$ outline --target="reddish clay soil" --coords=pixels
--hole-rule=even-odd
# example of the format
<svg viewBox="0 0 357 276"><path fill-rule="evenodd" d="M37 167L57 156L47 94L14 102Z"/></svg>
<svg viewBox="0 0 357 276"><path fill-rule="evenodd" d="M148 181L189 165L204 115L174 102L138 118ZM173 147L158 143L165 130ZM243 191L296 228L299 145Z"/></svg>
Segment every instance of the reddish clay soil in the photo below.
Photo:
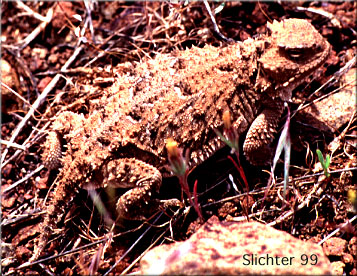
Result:
<svg viewBox="0 0 357 276"><path fill-rule="evenodd" d="M145 57L194 46L202 47L206 44L219 46L225 43L218 34L203 2L187 3L183 1L172 1L176 3L160 2L98 2L86 5L82 2L1 2L2 57L7 63L2 65L2 81L19 94L21 98L2 86L2 124L1 128L2 150L2 218L1 222L2 274L35 275L70 275L96 273L103 274L111 270L110 275L136 271L138 266L136 259L150 246L174 240L186 240L202 223L192 207L188 214L180 210L174 210L146 223L130 223L124 228L116 229L112 238L103 218L93 205L87 191L81 190L70 204L65 218L54 232L41 258L51 257L37 264L16 270L32 256L34 243L42 217L44 200L56 177L56 172L50 172L45 169L35 172L41 164L42 145L52 116L63 107L73 103L66 93L81 76L78 68L103 68L125 62L139 61ZM311 124L298 112L291 122L292 145L289 190L285 200L283 196L284 163L279 161L275 173L276 185L266 191L269 175L269 167L253 167L241 156L241 163L250 187L249 196L242 194L244 185L236 168L228 158L229 149L221 150L210 160L193 171L188 178L191 190L198 179L198 200L205 221L214 214L222 220L244 219L247 213L252 215L250 219L273 224L275 228L283 230L302 240L311 240L317 243L337 229L333 239L323 243L326 255L347 275L357 275L356 262L356 221L350 222L356 215L356 182L352 180L356 169L356 114L343 116L334 131ZM295 92L290 108L292 114L302 102L309 103L335 90L353 89L345 83L352 79L352 87L356 84L353 71L335 74L354 58L356 50L356 2L307 2L259 2L209 3L221 34L230 39L241 41L266 31L266 22L288 18L307 18L330 43L333 49L331 56L322 70L322 76L298 88ZM181 191L177 180L173 178L164 181L161 191L164 198L181 197ZM325 177L316 153L318 147L324 156L333 154L329 167L330 177ZM74 56L74 59L52 88L48 87L67 61ZM85 102L77 102L70 109L85 112ZM316 91L333 76L342 77ZM99 192L105 205L111 206L105 193ZM16 135L16 130L26 118L26 122ZM49 92L42 100L38 100L49 88ZM36 103L35 112L30 107ZM12 140L12 145L2 143ZM231 177L238 188L234 188Z"/></svg>

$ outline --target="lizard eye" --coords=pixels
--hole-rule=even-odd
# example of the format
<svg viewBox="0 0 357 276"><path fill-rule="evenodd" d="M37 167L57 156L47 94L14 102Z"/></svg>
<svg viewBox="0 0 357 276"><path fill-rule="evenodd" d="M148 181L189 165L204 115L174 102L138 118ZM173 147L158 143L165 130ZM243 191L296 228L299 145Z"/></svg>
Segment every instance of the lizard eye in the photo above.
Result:
<svg viewBox="0 0 357 276"><path fill-rule="evenodd" d="M304 48L280 48L290 59L294 60L303 59L306 54L306 52Z"/></svg>

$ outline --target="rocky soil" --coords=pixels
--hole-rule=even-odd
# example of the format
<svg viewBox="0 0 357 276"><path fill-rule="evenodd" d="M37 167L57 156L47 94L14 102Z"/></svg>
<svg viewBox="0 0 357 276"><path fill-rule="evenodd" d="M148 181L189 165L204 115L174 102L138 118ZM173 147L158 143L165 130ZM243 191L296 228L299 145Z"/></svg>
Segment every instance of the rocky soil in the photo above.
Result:
<svg viewBox="0 0 357 276"><path fill-rule="evenodd" d="M356 119L355 104L356 2L342 2L209 2L210 17L204 2L171 1L167 2L1 2L2 79L1 172L1 230L1 270L3 275L53 275L98 274L112 275L139 271L139 261L146 250L162 243L170 244L174 241L184 241L194 234L204 222L216 215L220 221L258 221L290 234L301 241L307 241L321 245L324 253L331 263L333 274L357 275L356 261L356 182L353 177L356 171ZM192 192L197 179L196 199L201 209L204 221L200 220L186 199L186 208L159 214L145 223L128 223L127 227L110 231L87 191L82 190L73 201L59 229L55 229L52 238L39 263L29 266L22 266L31 257L47 193L56 177L56 172L50 172L41 166L42 147L51 118L64 107L85 113L86 103L79 87L78 98L74 99L67 92L87 77L87 70L91 72L121 63L136 61L178 49L209 44L216 46L224 45L226 38L241 41L266 31L266 22L286 18L307 18L332 45L333 51L322 71L323 75L297 88L289 105L292 116L290 127L292 146L287 197L283 196L284 163L279 161L274 174L274 185L268 189L270 167L252 167L241 155L241 163L249 184L249 195L245 193L244 184L236 167L228 157L230 149L224 149L203 165L191 172L188 179ZM177 180L173 178L164 180L162 191L163 198L181 197L181 189ZM325 174L316 152L319 148L324 156L332 156L328 167L329 175ZM98 191L105 206L109 206L111 202L103 191ZM103 75L102 86L107 83Z"/></svg>

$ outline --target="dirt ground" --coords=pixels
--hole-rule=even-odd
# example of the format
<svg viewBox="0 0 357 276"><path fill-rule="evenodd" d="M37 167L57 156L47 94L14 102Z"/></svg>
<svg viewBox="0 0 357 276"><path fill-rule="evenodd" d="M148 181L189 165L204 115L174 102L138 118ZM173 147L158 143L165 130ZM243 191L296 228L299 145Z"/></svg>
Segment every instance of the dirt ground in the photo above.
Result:
<svg viewBox="0 0 357 276"><path fill-rule="evenodd" d="M202 47L206 44L217 46L226 44L221 35L236 41L241 41L266 31L266 22L288 18L307 18L332 46L332 54L323 68L321 76L297 88L289 106L292 114L300 105L315 101L334 91L355 88L355 74L353 69L340 71L356 56L356 2L208 2L217 24L212 21L203 2L174 1L168 2L91 2L2 2L1 6L2 80L11 90L2 85L1 166L2 187L1 208L1 269L3 275L53 275L102 274L111 275L136 271L140 257L147 249L160 243L186 239L202 224L193 208L173 210L154 217L146 223L129 222L127 227L110 231L86 191L82 189L69 206L65 219L53 233L41 259L49 257L38 264L17 269L32 256L34 240L38 235L45 199L58 172L43 169L35 171L41 164L42 145L52 117L64 107L79 112L85 110L85 102L75 106L68 93L75 83L83 81L83 68L104 68L128 61L132 62L175 50L195 46ZM244 220L248 212L250 219L270 224L303 240L322 242L326 253L339 246L323 241L331 232L335 242L344 245L336 252L328 254L331 262L335 262L336 274L357 275L356 260L356 181L354 177L356 169L356 115L354 111L333 121L335 128L325 128L321 125L310 123L306 116L313 116L307 108L296 113L291 122L292 149L287 199L283 198L284 163L279 161L275 173L275 185L266 191L270 169L266 167L253 167L241 156L241 163L250 187L249 197L243 193L244 185L236 168L228 158L229 149L223 149L204 164L193 171L188 179L192 191L196 179L198 183L197 193L204 220L216 214L221 220ZM176 178L165 179L161 191L163 198L181 197L181 189ZM333 155L329 167L330 176L326 178L316 153L317 148L321 150L324 156ZM109 206L109 200L103 192L98 191L102 196L101 200ZM355 93L351 101L342 105L355 107ZM214 30L219 29L221 36ZM68 67L60 71L67 63Z"/></svg>

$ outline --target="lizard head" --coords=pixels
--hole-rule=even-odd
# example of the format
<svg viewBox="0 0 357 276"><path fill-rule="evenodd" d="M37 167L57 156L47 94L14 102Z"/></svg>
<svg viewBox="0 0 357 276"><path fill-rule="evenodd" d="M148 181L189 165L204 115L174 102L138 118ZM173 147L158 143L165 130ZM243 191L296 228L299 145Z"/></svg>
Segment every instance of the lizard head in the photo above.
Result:
<svg viewBox="0 0 357 276"><path fill-rule="evenodd" d="M287 19L280 22L275 21L267 24L271 34L267 38L267 46L263 54L259 60L260 67L262 71L262 75L272 84L269 88L269 93L273 97L279 97L285 101L290 100L292 90L302 83L305 79L316 71L326 60L330 52L330 45L314 27L308 21L301 19Z"/></svg>

